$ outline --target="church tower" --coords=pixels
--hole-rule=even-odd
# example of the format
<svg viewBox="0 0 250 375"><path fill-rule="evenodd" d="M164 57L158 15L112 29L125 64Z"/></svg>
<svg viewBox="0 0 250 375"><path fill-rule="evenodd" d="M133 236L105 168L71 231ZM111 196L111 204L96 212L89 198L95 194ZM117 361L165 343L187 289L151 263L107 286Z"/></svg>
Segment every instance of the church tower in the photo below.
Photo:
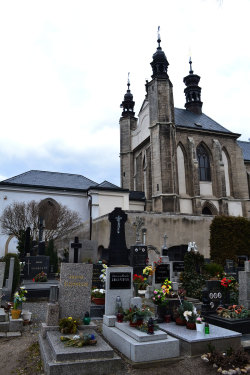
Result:
<svg viewBox="0 0 250 375"><path fill-rule="evenodd" d="M134 190L133 181L133 155L131 147L131 131L135 129L137 124L137 120L134 116L134 107L135 103L133 100L133 96L130 90L130 81L128 75L127 91L124 96L124 99L120 106L123 110L120 120L120 160L121 182L121 186L126 189Z"/></svg>
<svg viewBox="0 0 250 375"><path fill-rule="evenodd" d="M198 85L200 80L200 76L193 74L191 57L189 61L190 67L189 76L184 77L183 81L187 87L184 90L185 95L186 99L185 108L190 111L196 114L202 114L202 110L201 93L201 89Z"/></svg>
<svg viewBox="0 0 250 375"><path fill-rule="evenodd" d="M162 212L179 212L177 184L177 179L176 140L176 131L174 123L174 110L173 87L168 75L168 62L165 54L160 45L161 40L158 28L158 46L156 51L153 56L153 60L151 63L153 73L151 81L147 84L147 88L149 107L149 121L151 149L152 185L152 205L153 211Z"/></svg>

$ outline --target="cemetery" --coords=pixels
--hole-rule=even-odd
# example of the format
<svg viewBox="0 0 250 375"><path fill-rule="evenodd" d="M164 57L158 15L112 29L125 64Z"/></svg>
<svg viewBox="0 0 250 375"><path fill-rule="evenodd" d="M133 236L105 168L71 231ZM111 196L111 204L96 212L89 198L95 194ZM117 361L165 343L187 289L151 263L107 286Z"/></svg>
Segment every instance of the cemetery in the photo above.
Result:
<svg viewBox="0 0 250 375"><path fill-rule="evenodd" d="M151 366L159 361L177 360L182 358L200 356L200 361L213 364L216 372L218 366L223 374L244 373L250 372L248 352L250 345L250 261L244 257L240 259L238 268L235 261L226 258L225 267L203 257L199 252L196 244L193 240L186 245L167 247L167 234L162 235L162 247L157 261L151 261L151 250L147 247L146 230L142 219L138 217L135 223L136 240L133 246L127 248L125 231L126 213L118 207L109 214L110 228L110 240L108 248L103 250L103 257L95 263L82 262L84 245L77 236L69 245L69 261L61 261L59 274L51 269L49 256L45 254L45 245L39 242L36 251L27 248L21 273L20 282L13 287L15 260L11 255L8 261L8 275L4 277L6 262L0 262L0 338L20 337L26 325L33 325L36 316L28 309L38 301L44 301L46 312L44 319L40 321L39 340L40 353L45 375L64 374L124 374L124 360L131 364ZM234 354L236 364L227 365L226 361L222 362L219 353L227 353L229 363Z"/></svg>

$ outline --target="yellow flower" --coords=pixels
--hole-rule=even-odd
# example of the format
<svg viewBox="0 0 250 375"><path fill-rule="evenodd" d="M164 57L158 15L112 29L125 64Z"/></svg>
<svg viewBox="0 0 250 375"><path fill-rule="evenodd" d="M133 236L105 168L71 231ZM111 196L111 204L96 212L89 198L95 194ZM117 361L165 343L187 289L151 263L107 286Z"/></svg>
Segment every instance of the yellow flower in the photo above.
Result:
<svg viewBox="0 0 250 375"><path fill-rule="evenodd" d="M72 320L72 317L68 317L68 320Z"/></svg>

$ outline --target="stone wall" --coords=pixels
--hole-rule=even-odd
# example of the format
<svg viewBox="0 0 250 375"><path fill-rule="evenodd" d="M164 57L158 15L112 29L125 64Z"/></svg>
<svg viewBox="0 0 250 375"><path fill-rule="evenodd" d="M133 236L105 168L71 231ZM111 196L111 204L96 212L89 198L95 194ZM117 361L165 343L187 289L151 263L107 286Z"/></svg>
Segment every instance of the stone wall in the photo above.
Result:
<svg viewBox="0 0 250 375"><path fill-rule="evenodd" d="M186 244L191 241L195 241L198 247L198 249L207 259L210 255L209 239L210 235L209 229L213 216L183 215L161 213L143 212L138 212L126 211L128 219L125 225L126 243L128 248L135 243L135 228L133 224L137 216L142 217L145 221L145 226L147 229L147 245L151 245L160 250L163 245L163 235L166 233L168 237L167 243L168 247L176 245ZM107 216L104 216L93 221L92 235L92 239L97 241L99 247L101 245L107 248L109 244L110 228L110 223Z"/></svg>

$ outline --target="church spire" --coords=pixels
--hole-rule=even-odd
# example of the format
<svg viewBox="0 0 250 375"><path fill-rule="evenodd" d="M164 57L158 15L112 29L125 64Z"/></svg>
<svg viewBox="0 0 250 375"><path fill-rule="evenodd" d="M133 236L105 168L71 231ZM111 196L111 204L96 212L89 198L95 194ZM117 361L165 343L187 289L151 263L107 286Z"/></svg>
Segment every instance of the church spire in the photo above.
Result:
<svg viewBox="0 0 250 375"><path fill-rule="evenodd" d="M191 57L190 56L189 62L190 68L189 73L183 80L186 86L187 86L184 90L185 95L186 99L185 108L190 111L197 114L201 114L202 113L202 109L201 94L201 89L198 85L200 80L200 76L193 74L192 63Z"/></svg>
<svg viewBox="0 0 250 375"><path fill-rule="evenodd" d="M158 37L157 41L158 45L157 49L153 56L153 60L151 63L151 65L153 72L152 78L168 78L167 70L168 68L169 63L168 62L165 54L160 45L161 41L160 32L160 25L158 28Z"/></svg>
<svg viewBox="0 0 250 375"><path fill-rule="evenodd" d="M130 87L130 79L129 77L130 73L128 73L127 90L126 94L124 95L124 99L120 107L123 108L122 117L134 117L134 107L135 103L133 100L133 95L131 94Z"/></svg>

